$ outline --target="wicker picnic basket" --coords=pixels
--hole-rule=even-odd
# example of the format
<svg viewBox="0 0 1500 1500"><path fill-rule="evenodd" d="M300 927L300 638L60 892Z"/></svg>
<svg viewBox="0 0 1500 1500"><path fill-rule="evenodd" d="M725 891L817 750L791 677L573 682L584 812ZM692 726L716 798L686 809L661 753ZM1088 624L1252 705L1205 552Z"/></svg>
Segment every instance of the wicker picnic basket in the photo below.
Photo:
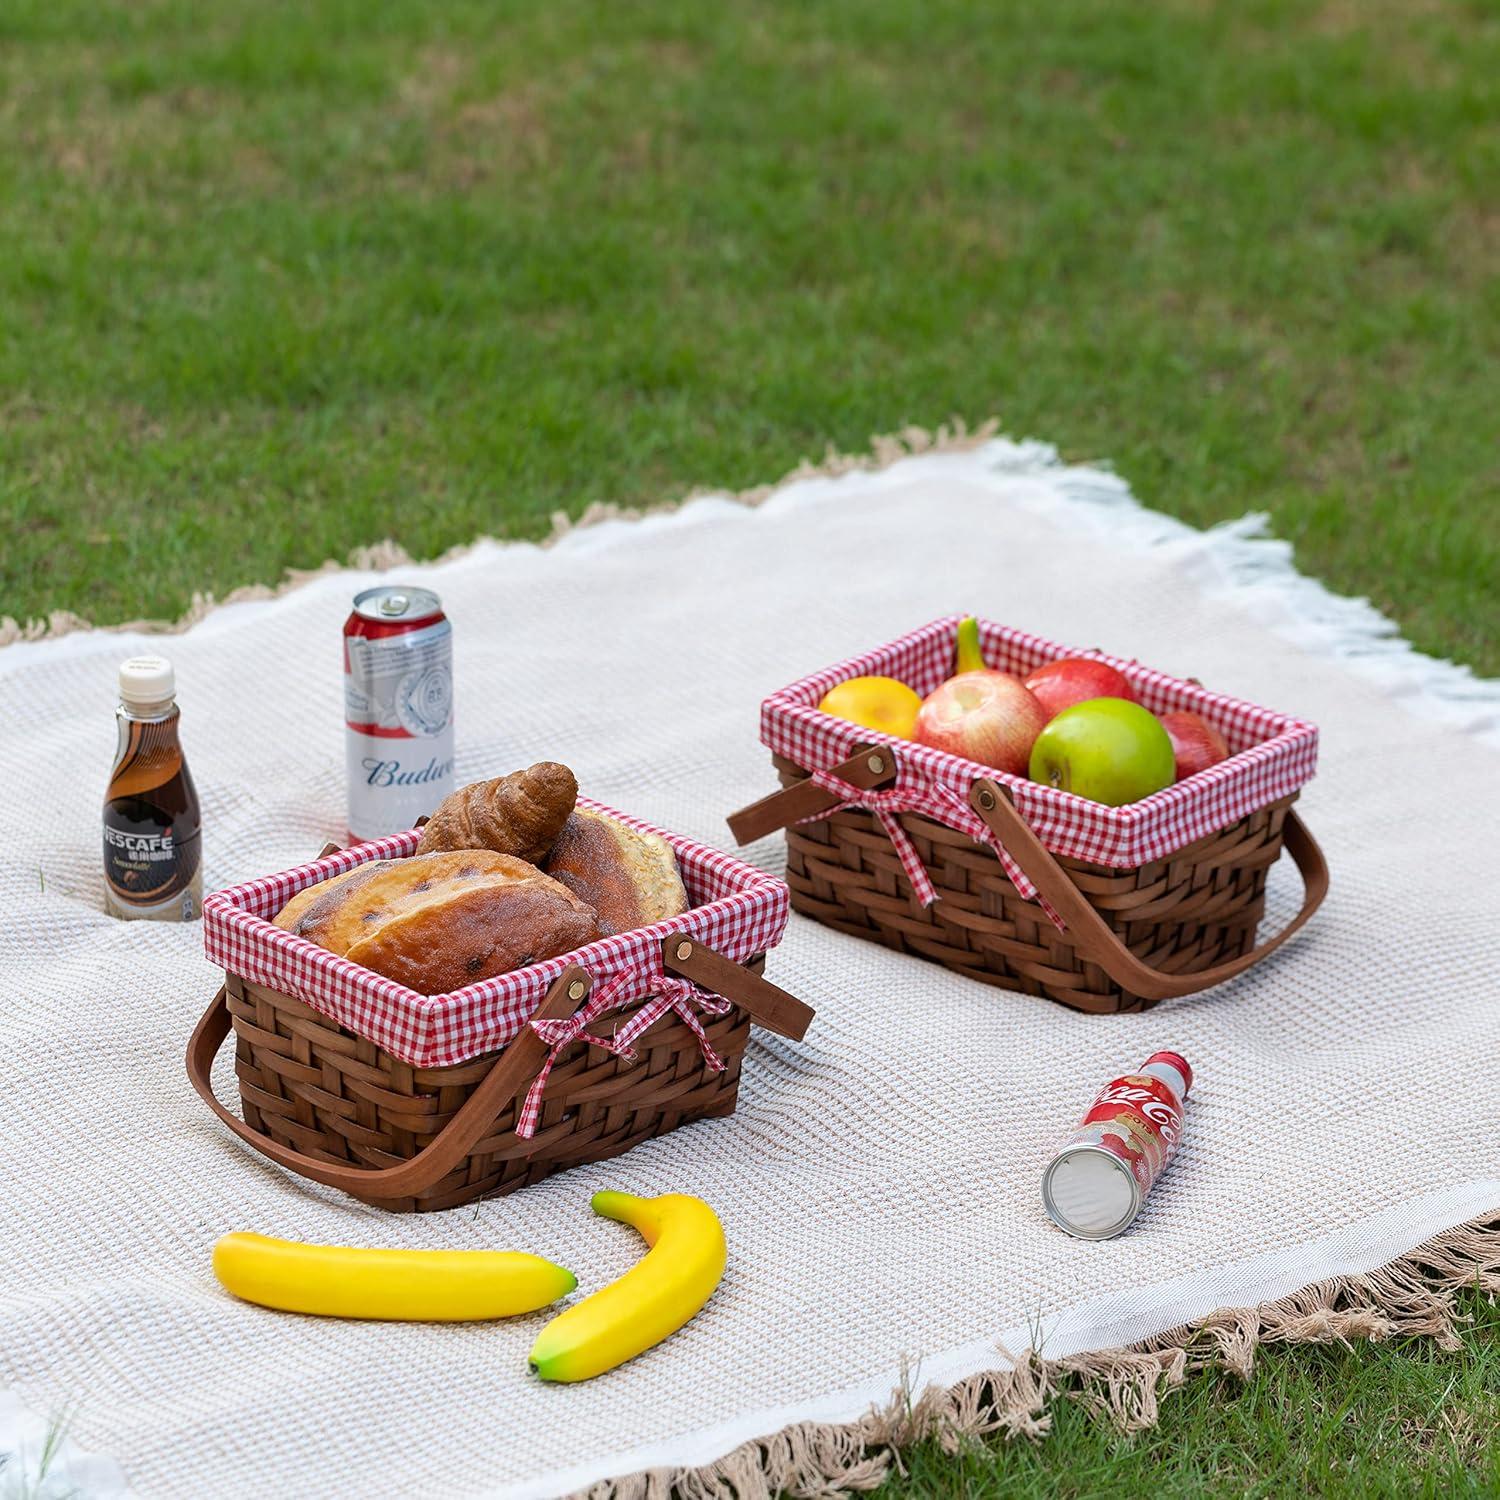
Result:
<svg viewBox="0 0 1500 1500"><path fill-rule="evenodd" d="M827 925L933 961L982 981L1098 1013L1138 1010L1224 982L1262 960L1303 926L1327 894L1328 874L1320 849L1292 807L1316 766L1317 730L1310 724L1098 652L1082 653L998 624L980 622L987 664L1023 677L1043 662L1081 653L1097 656L1126 673L1141 702L1156 713L1190 708L1214 723L1229 740L1230 759L1129 807L1110 808L916 744L869 731L819 712L816 705L834 683L867 673L897 677L925 696L951 672L958 618L953 616L793 685L762 704L762 739L769 747L783 788L728 819L741 845L784 827L792 907ZM1275 938L1256 946L1269 869L1286 848L1301 874L1305 893L1300 910Z"/></svg>
<svg viewBox="0 0 1500 1500"><path fill-rule="evenodd" d="M417 830L340 852L332 846L312 864L215 894L204 901L205 950L225 968L225 982L194 1031L186 1056L190 1079L213 1111L242 1141L294 1173L395 1212L438 1210L509 1192L575 1165L603 1160L693 1120L732 1114L752 1021L797 1040L805 1033L812 1010L762 977L765 953L779 941L788 915L784 884L723 853L613 812L634 828L660 834L673 846L693 907L681 916L444 996L423 997L273 926L269 920L296 891L371 859L406 857L415 851ZM210 1083L214 1057L232 1029L243 1119L221 1102Z"/></svg>

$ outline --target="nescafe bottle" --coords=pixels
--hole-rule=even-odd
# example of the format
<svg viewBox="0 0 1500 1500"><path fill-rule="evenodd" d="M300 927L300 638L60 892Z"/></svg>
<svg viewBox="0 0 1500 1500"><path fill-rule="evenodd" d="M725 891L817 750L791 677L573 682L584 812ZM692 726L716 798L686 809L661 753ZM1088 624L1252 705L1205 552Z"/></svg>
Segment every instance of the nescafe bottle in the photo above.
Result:
<svg viewBox="0 0 1500 1500"><path fill-rule="evenodd" d="M172 665L160 656L138 656L127 661L119 668L118 749L103 808L103 849L107 912L116 917L188 922L200 916L202 893L200 813L197 794L178 740L179 716Z"/></svg>

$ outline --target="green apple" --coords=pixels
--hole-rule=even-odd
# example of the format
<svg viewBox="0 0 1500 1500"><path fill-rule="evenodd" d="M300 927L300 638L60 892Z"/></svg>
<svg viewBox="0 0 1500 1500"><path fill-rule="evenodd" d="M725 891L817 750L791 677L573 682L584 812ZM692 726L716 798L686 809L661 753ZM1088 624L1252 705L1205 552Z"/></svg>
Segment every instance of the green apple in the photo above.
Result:
<svg viewBox="0 0 1500 1500"><path fill-rule="evenodd" d="M1038 735L1030 754L1029 771L1031 779L1106 805L1117 806L1135 802L1175 783L1175 759L1171 739L1160 721L1141 705L1118 698L1102 697L1081 702L1057 714Z"/></svg>

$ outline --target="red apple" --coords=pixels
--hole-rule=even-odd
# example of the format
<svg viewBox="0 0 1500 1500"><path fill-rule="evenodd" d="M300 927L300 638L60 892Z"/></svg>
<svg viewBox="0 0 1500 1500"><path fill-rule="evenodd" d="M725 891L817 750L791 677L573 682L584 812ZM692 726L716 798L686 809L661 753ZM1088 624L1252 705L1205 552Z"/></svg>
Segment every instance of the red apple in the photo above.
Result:
<svg viewBox="0 0 1500 1500"><path fill-rule="evenodd" d="M1091 658L1074 657L1056 660L1036 669L1025 680L1024 684L1042 705L1049 719L1077 703L1101 697L1109 697L1135 702L1136 696L1127 678L1119 671L1105 662Z"/></svg>
<svg viewBox="0 0 1500 1500"><path fill-rule="evenodd" d="M1016 676L989 669L964 672L948 679L925 699L917 716L913 738L918 742L1015 775L1025 775L1033 743L1048 719L1048 713Z"/></svg>
<svg viewBox="0 0 1500 1500"><path fill-rule="evenodd" d="M1189 711L1176 711L1160 715L1160 721L1167 732L1173 748L1178 781L1221 762L1229 756L1228 745L1222 733L1197 713Z"/></svg>

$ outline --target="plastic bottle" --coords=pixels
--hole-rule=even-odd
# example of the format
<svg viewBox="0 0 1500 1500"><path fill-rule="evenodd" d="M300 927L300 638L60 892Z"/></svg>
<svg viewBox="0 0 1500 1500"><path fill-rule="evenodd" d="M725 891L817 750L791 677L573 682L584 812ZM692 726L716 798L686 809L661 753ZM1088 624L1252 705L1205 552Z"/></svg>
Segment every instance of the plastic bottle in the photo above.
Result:
<svg viewBox="0 0 1500 1500"><path fill-rule="evenodd" d="M180 713L175 700L175 680L171 663L159 656L136 656L119 668L118 749L103 808L103 846L106 911L119 918L190 922L200 915L202 895L201 824L198 798L178 737Z"/></svg>

